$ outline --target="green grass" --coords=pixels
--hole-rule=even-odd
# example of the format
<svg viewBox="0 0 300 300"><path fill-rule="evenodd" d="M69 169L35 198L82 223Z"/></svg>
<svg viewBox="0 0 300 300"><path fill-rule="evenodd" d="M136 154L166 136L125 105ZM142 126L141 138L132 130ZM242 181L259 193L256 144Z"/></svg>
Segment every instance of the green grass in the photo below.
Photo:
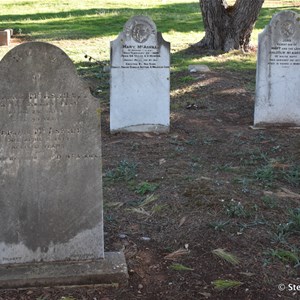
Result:
<svg viewBox="0 0 300 300"><path fill-rule="evenodd" d="M291 251L279 248L280 249L271 249L267 251L266 252L265 254L273 259L277 259L284 263L289 263L293 265L298 265L299 263L299 255L295 251Z"/></svg>
<svg viewBox="0 0 300 300"><path fill-rule="evenodd" d="M126 160L123 160L119 162L118 166L106 172L105 176L104 176L106 180L111 181L127 181L127 182L135 179L137 175L137 164L133 162L130 162Z"/></svg>
<svg viewBox="0 0 300 300"><path fill-rule="evenodd" d="M117 37L118 33L121 32L126 21L133 16L142 14L151 17L157 25L158 31L162 32L165 39L171 42L172 48L172 69L176 71L186 69L188 64L206 64L212 68L243 69L255 69L255 54L248 55L238 52L234 52L230 54L205 56L189 54L184 51L191 45L199 41L204 35L202 18L200 12L198 0L168 0L165 4L160 0L147 1L135 0L121 1L101 0L103 1L89 0L82 1L70 0L61 1L53 0L40 1L36 0L5 0L1 2L0 27L13 29L27 39L50 42L62 48L71 58L79 69L86 64L85 53L101 61L107 62L109 58L109 42ZM263 7L253 35L253 42L257 43L257 33L263 29L270 20L273 14L285 8L273 8ZM11 47L1 47L0 52L1 58ZM292 7L288 9L300 10Z"/></svg>
<svg viewBox="0 0 300 300"><path fill-rule="evenodd" d="M237 265L239 264L239 260L235 255L224 250L225 249L218 248L213 250L212 253L223 260L224 260L233 265Z"/></svg>
<svg viewBox="0 0 300 300"><path fill-rule="evenodd" d="M143 182L139 184L138 184L135 189L135 192L140 195L144 195L148 193L153 192L157 189L159 185L157 184L147 182Z"/></svg>
<svg viewBox="0 0 300 300"><path fill-rule="evenodd" d="M262 199L262 201L267 208L274 209L278 207L278 199L274 198L276 197L267 196L263 196Z"/></svg>
<svg viewBox="0 0 300 300"><path fill-rule="evenodd" d="M234 288L241 286L243 283L239 281L231 280L218 279L218 280L213 281L212 283L215 289L220 290L222 290Z"/></svg>
<svg viewBox="0 0 300 300"><path fill-rule="evenodd" d="M174 263L169 267L172 269L176 271L193 271L194 269L183 265L178 263Z"/></svg>
<svg viewBox="0 0 300 300"><path fill-rule="evenodd" d="M209 227L213 228L216 231L224 231L226 226L230 224L230 221L226 220L227 221L219 220L217 221L216 221L209 223Z"/></svg>
<svg viewBox="0 0 300 300"><path fill-rule="evenodd" d="M241 202L238 202L232 199L231 201L225 204L224 209L225 207L225 212L229 217L233 218L237 217L246 218L250 216L250 213Z"/></svg>

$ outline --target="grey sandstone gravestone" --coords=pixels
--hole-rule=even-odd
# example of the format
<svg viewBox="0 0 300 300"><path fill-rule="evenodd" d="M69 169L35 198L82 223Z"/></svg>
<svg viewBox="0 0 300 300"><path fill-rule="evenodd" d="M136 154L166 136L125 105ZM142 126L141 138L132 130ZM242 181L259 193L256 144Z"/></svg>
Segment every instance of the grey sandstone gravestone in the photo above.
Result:
<svg viewBox="0 0 300 300"><path fill-rule="evenodd" d="M64 52L51 44L37 42L21 44L7 53L0 63L0 284L0 288L46 285L104 283L127 280L127 273L125 260L122 253L104 253L103 235L102 200L101 142L97 100L91 96L89 89L78 77L74 65Z"/></svg>
<svg viewBox="0 0 300 300"><path fill-rule="evenodd" d="M135 16L125 23L123 32L120 33L117 39L111 42L111 71L110 94L110 128L111 132L123 131L146 132L165 132L169 131L170 117L170 44L163 40L161 33L157 32L155 23L147 17L143 16Z"/></svg>
<svg viewBox="0 0 300 300"><path fill-rule="evenodd" d="M256 81L256 94L254 120L254 125L283 125L300 126L300 15L292 11L283 11L273 16L271 22L259 36L259 40Z"/></svg>

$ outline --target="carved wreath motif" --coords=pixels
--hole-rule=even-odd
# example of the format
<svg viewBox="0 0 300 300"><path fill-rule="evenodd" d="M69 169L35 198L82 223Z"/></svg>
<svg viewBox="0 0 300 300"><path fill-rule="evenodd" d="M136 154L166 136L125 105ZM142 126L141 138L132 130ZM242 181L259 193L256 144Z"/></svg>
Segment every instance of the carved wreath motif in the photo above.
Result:
<svg viewBox="0 0 300 300"><path fill-rule="evenodd" d="M147 24L139 23L135 25L132 30L132 37L134 40L135 41L139 43L143 43L147 41L151 33L151 27Z"/></svg>
<svg viewBox="0 0 300 300"><path fill-rule="evenodd" d="M291 21L286 21L281 24L281 34L286 38L288 38L292 36L295 32L296 28L295 29L295 24Z"/></svg>

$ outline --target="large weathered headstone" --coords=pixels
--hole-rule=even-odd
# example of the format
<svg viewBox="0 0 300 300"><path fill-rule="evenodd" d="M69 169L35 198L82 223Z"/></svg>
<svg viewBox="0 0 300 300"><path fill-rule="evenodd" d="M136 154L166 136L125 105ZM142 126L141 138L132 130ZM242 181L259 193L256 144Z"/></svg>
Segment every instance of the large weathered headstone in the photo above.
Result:
<svg viewBox="0 0 300 300"><path fill-rule="evenodd" d="M71 284L86 283L86 279L92 282L102 280L103 272L109 270L107 278L109 282L113 273L121 273L126 275L126 267L123 256L109 253L105 257L103 241L101 148L100 131L97 100L91 96L89 89L78 77L74 65L65 53L55 46L46 43L34 42L20 45L9 52L0 63L0 249L0 287L7 287L32 285ZM66 272L65 266L71 270L73 265L76 275ZM34 263L47 265L38 268ZM29 273L22 279L23 272ZM112 265L115 259L118 266ZM14 268L5 268L12 264ZM87 269L88 262L93 262Z"/></svg>
<svg viewBox="0 0 300 300"><path fill-rule="evenodd" d="M110 94L110 128L111 132L121 131L166 132L169 130L170 108L170 44L163 40L161 33L157 31L155 23L147 17L143 16L135 16L125 23L123 32L120 33L117 39L111 42L111 71Z"/></svg>
<svg viewBox="0 0 300 300"><path fill-rule="evenodd" d="M256 93L254 120L254 125L265 124L294 125L300 125L300 15L292 11L284 11L273 16L271 22L259 36L258 58L257 62Z"/></svg>

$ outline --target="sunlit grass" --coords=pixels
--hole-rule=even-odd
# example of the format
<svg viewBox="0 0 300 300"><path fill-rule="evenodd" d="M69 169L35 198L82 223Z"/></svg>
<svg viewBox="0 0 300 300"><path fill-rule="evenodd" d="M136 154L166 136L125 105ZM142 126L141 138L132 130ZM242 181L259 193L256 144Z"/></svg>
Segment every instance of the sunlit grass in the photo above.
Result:
<svg viewBox="0 0 300 300"><path fill-rule="evenodd" d="M35 40L49 42L61 47L77 65L86 61L83 55L87 54L101 61L108 61L110 56L109 43L117 37L118 33L122 31L125 22L134 15L145 15L151 17L157 25L158 31L162 32L164 39L171 43L172 67L175 71L184 69L190 64L208 64L211 68L244 69L255 69L255 54L251 55L234 52L228 55L210 56L188 55L183 51L201 39L205 35L198 0L169 0L165 1L159 0L148 1L134 0L104 0L100 1L92 0L79 1L73 0L48 0L44 1L34 0L3 0L1 4L0 21L0 28L13 28L15 33L19 33L28 40ZM257 35L269 22L273 14L284 8L270 8L264 7L261 12L256 27L252 35L252 43L257 44ZM10 49L16 45L12 43L11 47L0 47L0 59Z"/></svg>

